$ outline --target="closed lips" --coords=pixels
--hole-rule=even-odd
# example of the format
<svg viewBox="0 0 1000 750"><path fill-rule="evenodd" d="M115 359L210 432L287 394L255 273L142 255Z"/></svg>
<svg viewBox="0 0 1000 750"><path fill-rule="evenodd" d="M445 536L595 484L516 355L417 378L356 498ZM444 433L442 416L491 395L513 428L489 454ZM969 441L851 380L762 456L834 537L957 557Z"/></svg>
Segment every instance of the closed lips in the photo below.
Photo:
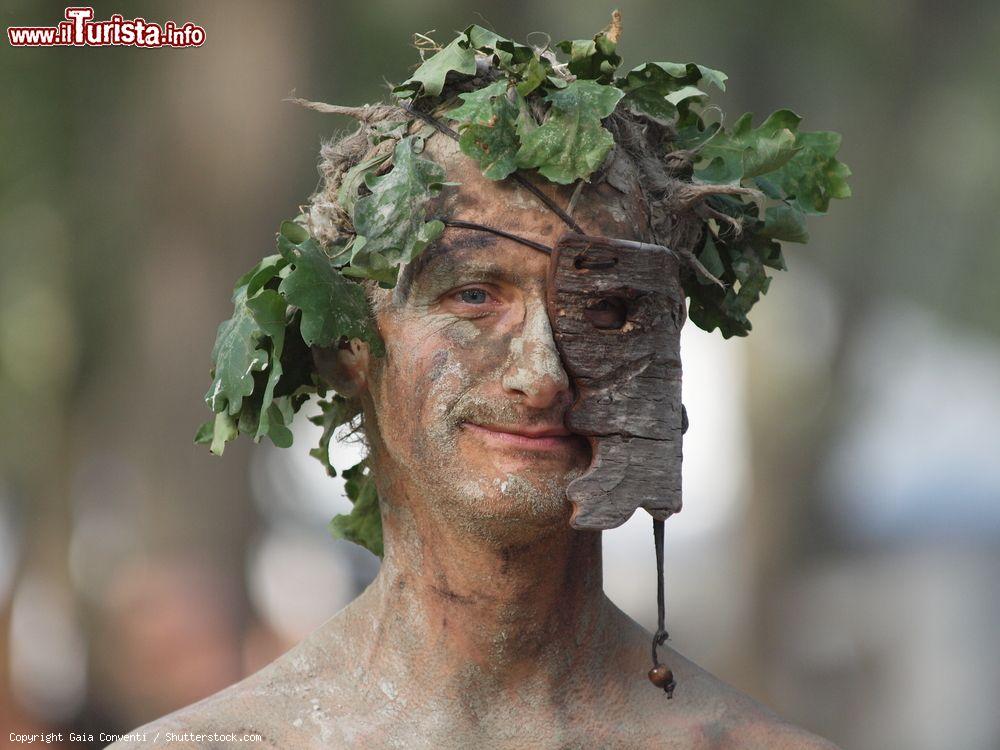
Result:
<svg viewBox="0 0 1000 750"><path fill-rule="evenodd" d="M564 448L568 444L574 440L574 436L563 427L554 428L522 428L515 431L514 428L497 426L485 426L467 422L463 425L471 432L480 435L485 439L512 447L530 448L543 450Z"/></svg>

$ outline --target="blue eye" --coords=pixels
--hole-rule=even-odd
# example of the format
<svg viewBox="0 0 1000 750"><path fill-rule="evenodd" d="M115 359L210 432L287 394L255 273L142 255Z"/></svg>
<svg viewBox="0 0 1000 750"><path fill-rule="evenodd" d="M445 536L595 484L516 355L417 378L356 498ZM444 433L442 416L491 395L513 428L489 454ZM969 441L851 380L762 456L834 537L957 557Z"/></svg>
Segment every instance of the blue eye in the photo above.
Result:
<svg viewBox="0 0 1000 750"><path fill-rule="evenodd" d="M487 293L485 290L477 288L472 288L470 289L466 289L459 292L460 297L463 302L471 304L484 304L487 300Z"/></svg>

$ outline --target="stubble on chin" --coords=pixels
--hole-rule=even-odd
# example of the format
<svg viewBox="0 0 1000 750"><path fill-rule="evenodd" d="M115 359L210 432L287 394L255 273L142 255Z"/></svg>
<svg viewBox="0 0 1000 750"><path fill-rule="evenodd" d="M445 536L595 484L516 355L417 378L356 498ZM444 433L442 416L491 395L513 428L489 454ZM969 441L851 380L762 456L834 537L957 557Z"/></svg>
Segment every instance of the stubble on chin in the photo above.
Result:
<svg viewBox="0 0 1000 750"><path fill-rule="evenodd" d="M491 471L473 475L469 466L460 461L440 469L436 485L427 499L436 515L469 534L497 544L522 543L568 525L572 509L565 493L569 483L587 470L577 466L561 471L543 468L541 461L536 468L530 465L518 471Z"/></svg>
<svg viewBox="0 0 1000 750"><path fill-rule="evenodd" d="M388 448L405 484L410 485L410 492L435 515L473 535L504 542L512 536L534 535L568 523L572 510L565 493L568 484L587 470L578 463L558 468L546 459L523 463L516 469L504 469L500 456L493 456L487 447L477 445L462 432L465 421L480 423L513 424L524 421L525 416L511 399L484 397L474 386L481 380L490 381L490 376L476 378L463 363L445 353L433 369L423 403L410 414L421 416L406 424L382 424L390 420L379 419L379 428L396 428ZM550 414L543 421L554 421Z"/></svg>

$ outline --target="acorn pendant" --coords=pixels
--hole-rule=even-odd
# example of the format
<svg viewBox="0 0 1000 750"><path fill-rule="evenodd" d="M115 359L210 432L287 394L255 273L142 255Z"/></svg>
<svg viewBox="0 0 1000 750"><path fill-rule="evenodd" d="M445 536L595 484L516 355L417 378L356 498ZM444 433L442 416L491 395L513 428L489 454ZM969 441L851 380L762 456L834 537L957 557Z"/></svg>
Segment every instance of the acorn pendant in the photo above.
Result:
<svg viewBox="0 0 1000 750"><path fill-rule="evenodd" d="M648 674L649 679L653 685L664 690L668 699L672 699L676 683L671 669L666 664L660 664L651 668Z"/></svg>

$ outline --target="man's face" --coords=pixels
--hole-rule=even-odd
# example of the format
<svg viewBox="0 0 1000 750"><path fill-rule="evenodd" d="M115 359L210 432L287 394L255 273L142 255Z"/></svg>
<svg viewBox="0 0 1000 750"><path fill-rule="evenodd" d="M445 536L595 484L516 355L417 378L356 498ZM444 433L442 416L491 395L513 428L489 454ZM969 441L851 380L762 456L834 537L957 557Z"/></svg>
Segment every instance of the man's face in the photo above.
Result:
<svg viewBox="0 0 1000 750"><path fill-rule="evenodd" d="M480 231L447 227L440 240L401 273L399 282L376 312L387 352L371 369L369 387L378 436L374 442L374 468L390 488L390 504L408 504L413 515L429 512L474 533L507 541L529 538L567 523L571 509L565 493L567 484L588 468L591 452L586 439L569 433L562 422L575 396L556 349L545 306L548 255L517 242ZM559 220L516 187L500 186L482 179L474 169L449 167L449 178L462 183L462 190L442 209L445 215L508 231L553 246L564 229ZM432 154L441 164L472 163L457 153Z"/></svg>
<svg viewBox="0 0 1000 750"><path fill-rule="evenodd" d="M471 230L448 230L380 315L379 324L388 349L383 369L373 383L373 401L386 456L429 507L456 521L494 524L536 522L546 524L569 516L564 487L589 465L590 450L584 439L567 432L562 420L573 399L571 387L555 347L545 307L546 255L512 241ZM500 216L480 218L481 222L497 225Z"/></svg>

